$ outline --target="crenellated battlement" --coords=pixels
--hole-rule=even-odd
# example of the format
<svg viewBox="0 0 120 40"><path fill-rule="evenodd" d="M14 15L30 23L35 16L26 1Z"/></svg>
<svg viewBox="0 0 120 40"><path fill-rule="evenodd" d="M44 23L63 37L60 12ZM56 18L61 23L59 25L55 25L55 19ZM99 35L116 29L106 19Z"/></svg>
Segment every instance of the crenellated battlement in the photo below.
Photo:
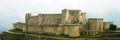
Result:
<svg viewBox="0 0 120 40"><path fill-rule="evenodd" d="M25 23L19 23L21 22L15 23L14 22L13 26L16 30L16 28L19 29L23 30L23 32L35 33L40 34L53 34L58 36L63 34L66 35L70 37L78 37L82 35L90 35L88 34L92 35L99 34L97 33L103 32L106 27L110 27L106 24L109 24L105 22L104 23L103 18L88 18L87 20L86 16L86 12L81 12L81 10L66 9L63 9L61 13L60 15L60 13L58 14L52 13L54 14L39 14L35 16L31 16L31 13L26 13L25 18Z"/></svg>

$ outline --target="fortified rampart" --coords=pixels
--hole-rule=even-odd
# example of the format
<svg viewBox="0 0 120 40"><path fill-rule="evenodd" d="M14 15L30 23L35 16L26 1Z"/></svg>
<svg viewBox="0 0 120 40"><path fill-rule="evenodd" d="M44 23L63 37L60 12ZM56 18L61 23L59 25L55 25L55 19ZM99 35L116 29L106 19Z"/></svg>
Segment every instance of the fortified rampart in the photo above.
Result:
<svg viewBox="0 0 120 40"><path fill-rule="evenodd" d="M58 14L59 13L48 14L40 14L35 16L31 16L31 14L29 13L26 14L25 19L25 23L14 23L13 25L15 29L17 28L23 30L23 32L33 33L42 34L53 34L58 36L63 34L66 35L70 36L71 37L78 37L84 34L84 32L86 36L86 34L89 35L87 34L94 35L100 33L98 32L103 32L104 30L102 29L107 29L104 27L110 27L108 26L107 25L107 24L103 22L103 18L88 18L88 21L86 21L86 12L81 12L81 10L73 10L63 9L60 15L60 13Z"/></svg>
<svg viewBox="0 0 120 40"><path fill-rule="evenodd" d="M102 32L103 30L103 18L90 18L89 17L88 22L90 25L89 26L90 30L90 34L93 35L98 34L98 32Z"/></svg>
<svg viewBox="0 0 120 40"><path fill-rule="evenodd" d="M113 24L113 22L104 22L104 30L108 30L111 24Z"/></svg>
<svg viewBox="0 0 120 40"><path fill-rule="evenodd" d="M25 24L25 23L18 22L13 24L13 29L24 29L26 25Z"/></svg>

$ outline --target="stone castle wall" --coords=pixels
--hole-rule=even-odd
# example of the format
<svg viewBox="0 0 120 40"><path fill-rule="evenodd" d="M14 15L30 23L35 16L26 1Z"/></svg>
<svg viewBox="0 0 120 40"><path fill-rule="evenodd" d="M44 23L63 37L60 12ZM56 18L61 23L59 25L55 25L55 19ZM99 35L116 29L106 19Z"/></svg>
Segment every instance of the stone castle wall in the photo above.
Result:
<svg viewBox="0 0 120 40"><path fill-rule="evenodd" d="M80 25L76 25L78 24L74 25L65 25L64 30L64 34L69 36L72 37L79 37L80 35Z"/></svg>
<svg viewBox="0 0 120 40"><path fill-rule="evenodd" d="M90 34L93 35L98 34L98 33L103 31L103 19L101 18L89 18L88 21L90 30Z"/></svg>
<svg viewBox="0 0 120 40"><path fill-rule="evenodd" d="M26 14L25 19L25 23L24 24L16 23L12 26L14 26L14 28L18 28L23 30L23 32L37 33L40 34L50 34L61 35L62 34L67 35L71 37L77 37L81 35L81 32L90 32L91 35L94 35L100 33L98 32L103 32L104 30L102 29L106 29L108 27L109 23L103 23L103 19L101 18L89 18L87 22L86 19L86 13L84 12L79 11L81 10L72 10L64 9L63 11L62 9L62 14L40 14L36 16L31 16L31 14L29 13Z"/></svg>
<svg viewBox="0 0 120 40"><path fill-rule="evenodd" d="M51 34L55 34L57 29L57 26L44 26L43 29L43 33Z"/></svg>
<svg viewBox="0 0 120 40"><path fill-rule="evenodd" d="M86 13L84 12L79 11L81 10L69 10L66 9L62 10L62 24L85 24L86 20Z"/></svg>
<svg viewBox="0 0 120 40"><path fill-rule="evenodd" d="M25 23L16 22L18 23L14 23L13 26L14 29L22 29L23 30L25 26Z"/></svg>
<svg viewBox="0 0 120 40"><path fill-rule="evenodd" d="M27 31L28 32L41 34L42 32L42 27L41 26L29 25L28 24L26 32Z"/></svg>
<svg viewBox="0 0 120 40"><path fill-rule="evenodd" d="M113 24L113 22L104 22L104 30L108 30L111 24Z"/></svg>

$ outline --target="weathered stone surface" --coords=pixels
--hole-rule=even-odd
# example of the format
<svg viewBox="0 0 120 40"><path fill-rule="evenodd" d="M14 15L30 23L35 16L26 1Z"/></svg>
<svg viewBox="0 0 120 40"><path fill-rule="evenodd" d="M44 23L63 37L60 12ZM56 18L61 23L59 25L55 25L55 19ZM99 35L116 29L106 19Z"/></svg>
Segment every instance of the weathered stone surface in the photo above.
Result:
<svg viewBox="0 0 120 40"><path fill-rule="evenodd" d="M38 33L39 34L43 33L43 30L41 26L28 26L27 32ZM38 28L39 28L39 29L38 30Z"/></svg>
<svg viewBox="0 0 120 40"><path fill-rule="evenodd" d="M67 35L69 34L69 26L64 26L64 34Z"/></svg>
<svg viewBox="0 0 120 40"><path fill-rule="evenodd" d="M79 36L80 35L79 31L80 33L80 27L78 26L73 25L72 24L76 24L83 25L83 21L85 24L86 18L86 14L81 12L80 10L70 10L64 9L63 11L62 9L62 14L55 14L57 13L51 14L40 14L36 16L31 16L31 14L29 13L26 14L25 19L26 24L23 28L19 27L24 30L22 31L24 32L28 32L39 33L42 34L40 33L54 34L59 35L63 34L74 37ZM65 25L67 24L71 24L71 25ZM62 24L62 26L58 25L61 24ZM22 25L17 25L20 26ZM16 25L15 27L17 27Z"/></svg>
<svg viewBox="0 0 120 40"><path fill-rule="evenodd" d="M47 14L42 13L44 14L40 14L36 16L31 16L30 12L29 14L28 12L25 17L25 22L27 22L23 24L17 23L13 25L15 29L18 28L23 30L23 32L28 32L33 33L44 34L42 33L50 34L61 35L62 34L67 35L71 37L76 37L80 36L81 31L82 32L86 32L85 31L89 33L89 31L91 35L98 34L99 32L103 32L103 29L106 29L108 25L108 24L105 23L104 26L106 27L103 27L103 19L101 18L89 18L87 23L86 18L86 13L84 12L79 11L81 10L72 10L64 9L63 11L62 9L62 14L59 13Z"/></svg>
<svg viewBox="0 0 120 40"><path fill-rule="evenodd" d="M63 27L57 27L56 31L56 35L60 35L64 33L64 31Z"/></svg>
<svg viewBox="0 0 120 40"><path fill-rule="evenodd" d="M113 24L113 22L104 22L104 30L108 30L111 24Z"/></svg>
<svg viewBox="0 0 120 40"><path fill-rule="evenodd" d="M26 13L25 18L25 19L26 24L31 16L31 13Z"/></svg>
<svg viewBox="0 0 120 40"><path fill-rule="evenodd" d="M69 36L72 37L76 37L80 36L80 33L83 27L82 25L74 24L69 24L71 25L66 25L64 28L64 34Z"/></svg>
<svg viewBox="0 0 120 40"><path fill-rule="evenodd" d="M77 25L73 26L69 26L69 36L72 37L79 37L80 35L80 26L75 26Z"/></svg>
<svg viewBox="0 0 120 40"><path fill-rule="evenodd" d="M85 12L81 12L81 14L79 14L79 18L80 24L85 25L86 23L86 13Z"/></svg>
<svg viewBox="0 0 120 40"><path fill-rule="evenodd" d="M26 25L24 25L23 28L23 32L27 32L26 29Z"/></svg>
<svg viewBox="0 0 120 40"><path fill-rule="evenodd" d="M14 23L13 26L14 29L19 29L23 30L26 26L25 27L25 23L24 23L16 22L18 23Z"/></svg>
<svg viewBox="0 0 120 40"><path fill-rule="evenodd" d="M69 10L65 9L63 10L62 11L62 23L65 24L74 24L85 23L86 19L86 14L85 13L81 13L81 11L79 10ZM81 14L82 14L82 15L81 16Z"/></svg>
<svg viewBox="0 0 120 40"><path fill-rule="evenodd" d="M90 30L90 34L93 35L98 34L98 32L102 32L103 30L103 19L101 18L92 18L88 19L88 21Z"/></svg>
<svg viewBox="0 0 120 40"><path fill-rule="evenodd" d="M49 34L55 34L56 30L57 27L51 26L44 26L43 28L43 32Z"/></svg>
<svg viewBox="0 0 120 40"><path fill-rule="evenodd" d="M27 24L28 25L38 25L38 16L31 16L28 21Z"/></svg>

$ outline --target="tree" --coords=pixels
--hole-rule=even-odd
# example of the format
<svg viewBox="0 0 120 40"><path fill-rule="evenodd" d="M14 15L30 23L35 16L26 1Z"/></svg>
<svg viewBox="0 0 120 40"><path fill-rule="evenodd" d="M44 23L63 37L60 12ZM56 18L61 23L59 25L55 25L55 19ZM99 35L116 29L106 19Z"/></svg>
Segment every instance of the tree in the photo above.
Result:
<svg viewBox="0 0 120 40"><path fill-rule="evenodd" d="M109 29L112 30L116 30L117 28L117 26L113 24L111 24Z"/></svg>

